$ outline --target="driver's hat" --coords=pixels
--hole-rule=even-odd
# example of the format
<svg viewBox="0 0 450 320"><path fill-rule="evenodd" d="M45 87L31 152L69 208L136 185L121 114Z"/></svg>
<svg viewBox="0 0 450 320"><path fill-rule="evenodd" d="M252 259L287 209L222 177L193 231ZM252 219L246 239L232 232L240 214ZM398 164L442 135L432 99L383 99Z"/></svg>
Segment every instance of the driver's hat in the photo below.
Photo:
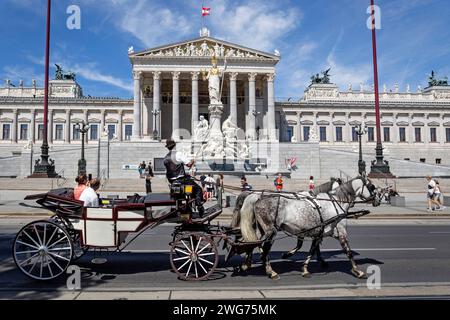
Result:
<svg viewBox="0 0 450 320"><path fill-rule="evenodd" d="M176 142L171 138L170 138L166 140L166 145L165 147L169 149L171 149L176 146Z"/></svg>

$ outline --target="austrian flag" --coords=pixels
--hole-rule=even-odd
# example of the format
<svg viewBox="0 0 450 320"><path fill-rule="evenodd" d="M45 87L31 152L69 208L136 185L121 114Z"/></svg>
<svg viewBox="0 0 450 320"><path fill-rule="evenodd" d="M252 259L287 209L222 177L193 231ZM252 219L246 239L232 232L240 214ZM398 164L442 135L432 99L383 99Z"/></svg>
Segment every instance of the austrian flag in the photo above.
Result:
<svg viewBox="0 0 450 320"><path fill-rule="evenodd" d="M210 15L210 8L208 7L202 7L202 16L205 16Z"/></svg>

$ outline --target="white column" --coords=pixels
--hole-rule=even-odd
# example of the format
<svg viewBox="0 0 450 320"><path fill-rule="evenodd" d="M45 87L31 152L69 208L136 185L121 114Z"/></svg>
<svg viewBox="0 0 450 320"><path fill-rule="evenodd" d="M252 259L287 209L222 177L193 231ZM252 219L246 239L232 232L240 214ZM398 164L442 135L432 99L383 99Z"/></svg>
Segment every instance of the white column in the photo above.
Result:
<svg viewBox="0 0 450 320"><path fill-rule="evenodd" d="M276 130L275 119L275 108L274 87L274 82L275 74L272 73L267 75L267 88L268 110L268 118L267 118L269 138L272 142L277 140Z"/></svg>
<svg viewBox="0 0 450 320"><path fill-rule="evenodd" d="M48 110L48 142L51 143L53 142L53 110Z"/></svg>
<svg viewBox="0 0 450 320"><path fill-rule="evenodd" d="M398 143L399 141L399 130L397 124L397 122L398 114L393 114L393 121L392 132L390 133L391 137L391 142L394 143Z"/></svg>
<svg viewBox="0 0 450 320"><path fill-rule="evenodd" d="M412 127L413 118L413 114L409 114L408 120L409 122L408 130L409 128L408 138L409 144L413 144L415 140L415 131L413 125Z"/></svg>
<svg viewBox="0 0 450 320"><path fill-rule="evenodd" d="M173 88L172 94L173 98L172 99L172 136L175 140L179 139L179 125L180 121L179 119L180 115L179 94L179 80L180 72L172 72Z"/></svg>
<svg viewBox="0 0 450 320"><path fill-rule="evenodd" d="M349 123L350 121L349 116L350 118L350 114L349 113L345 113L345 129L343 133L343 142L348 143L352 142L351 141L351 127Z"/></svg>
<svg viewBox="0 0 450 320"><path fill-rule="evenodd" d="M191 135L193 138L195 131L196 127L199 120L199 109L198 90L198 86L199 72L191 72L192 80L192 113L191 120L192 124L191 129Z"/></svg>
<svg viewBox="0 0 450 320"><path fill-rule="evenodd" d="M31 112L31 122L30 127L31 125L30 132L30 140L34 143L35 141L36 121L35 122L36 114L36 109L32 109Z"/></svg>
<svg viewBox="0 0 450 320"><path fill-rule="evenodd" d="M70 133L71 129L70 116L71 112L70 110L66 110L66 115L65 136L65 140L64 138L65 143L70 143Z"/></svg>
<svg viewBox="0 0 450 320"><path fill-rule="evenodd" d="M15 109L13 111L13 116L12 129L12 141L13 143L17 143L18 139L18 111L19 110Z"/></svg>
<svg viewBox="0 0 450 320"><path fill-rule="evenodd" d="M256 119L255 112L256 114L256 79L257 73L250 73L248 74L249 78L249 113L250 119L249 124L249 128L247 128L247 137L251 140L255 140L256 135L256 131L255 127Z"/></svg>
<svg viewBox="0 0 450 320"><path fill-rule="evenodd" d="M118 124L118 131L117 136L118 134L118 139L119 141L123 141L123 110L118 110L119 121Z"/></svg>
<svg viewBox="0 0 450 320"><path fill-rule="evenodd" d="M133 135L133 139L140 139L141 137L141 78L142 72L134 71L133 70L134 88L134 111L133 109L134 118Z"/></svg>
<svg viewBox="0 0 450 320"><path fill-rule="evenodd" d="M101 110L101 114L99 135L101 136L101 135L105 130L106 121L105 120L105 110Z"/></svg>
<svg viewBox="0 0 450 320"><path fill-rule="evenodd" d="M238 73L234 72L230 74L230 112L231 122L237 125L237 81Z"/></svg>
<svg viewBox="0 0 450 320"><path fill-rule="evenodd" d="M158 137L161 137L161 133L160 122L159 120L161 116L160 111L160 79L161 73L162 72L158 71L157 72L153 72L153 108L154 130L156 130L158 134ZM159 113L157 114L155 116L155 113Z"/></svg>

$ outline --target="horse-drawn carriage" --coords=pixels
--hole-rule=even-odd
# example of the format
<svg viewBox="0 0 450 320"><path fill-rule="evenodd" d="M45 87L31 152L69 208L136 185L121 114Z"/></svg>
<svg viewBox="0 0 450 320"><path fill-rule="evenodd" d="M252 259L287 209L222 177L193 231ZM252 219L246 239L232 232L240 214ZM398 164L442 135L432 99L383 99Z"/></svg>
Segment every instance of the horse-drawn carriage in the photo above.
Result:
<svg viewBox="0 0 450 320"><path fill-rule="evenodd" d="M147 230L164 223L176 223L173 233L173 239L170 244L170 260L173 271L183 280L200 280L208 278L214 271L219 261L218 245L222 239L228 247L234 247L230 252L237 253L241 252L240 246L256 245L260 243L244 244L236 240L236 231L219 225L212 225L211 221L222 213L222 207L219 203L209 207L201 218L195 210L191 196L192 186L173 183L170 194L153 194L143 197L136 195L121 199L100 199L101 204L99 208L84 207L83 202L73 199L73 189L60 189L41 194L27 196L24 200L36 200L38 204L55 213L50 219L34 221L24 226L16 235L13 245L13 256L16 264L22 272L33 279L42 280L54 279L63 274L71 263L79 258L90 249L112 249L119 252L123 250L140 235Z"/></svg>

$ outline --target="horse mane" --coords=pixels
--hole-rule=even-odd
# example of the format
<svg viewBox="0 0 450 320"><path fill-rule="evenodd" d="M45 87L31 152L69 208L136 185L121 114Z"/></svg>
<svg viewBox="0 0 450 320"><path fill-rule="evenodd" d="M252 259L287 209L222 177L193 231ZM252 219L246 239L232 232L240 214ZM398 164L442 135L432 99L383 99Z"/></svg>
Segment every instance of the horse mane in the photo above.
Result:
<svg viewBox="0 0 450 320"><path fill-rule="evenodd" d="M356 199L356 195L355 191L352 186L353 181L360 179L361 179L361 177L357 177L353 179L352 179L347 182L342 184L330 193L334 196L340 201L343 202L351 202Z"/></svg>

